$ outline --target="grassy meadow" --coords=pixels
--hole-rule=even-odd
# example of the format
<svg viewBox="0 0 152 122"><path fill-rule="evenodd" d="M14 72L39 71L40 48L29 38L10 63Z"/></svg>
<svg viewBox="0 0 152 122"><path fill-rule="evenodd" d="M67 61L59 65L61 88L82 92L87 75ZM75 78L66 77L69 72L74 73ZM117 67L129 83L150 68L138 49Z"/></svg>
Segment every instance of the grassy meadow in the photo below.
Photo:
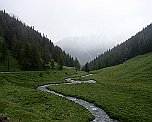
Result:
<svg viewBox="0 0 152 122"><path fill-rule="evenodd" d="M76 73L74 69L70 68L67 69L67 68L61 71L57 70L41 72L42 71L32 72L33 71L26 72L4 73L0 73L0 116L5 116L9 117L9 122L63 122L88 122L88 121L93 119L93 117L90 112L83 107L64 98L40 91L36 89L39 85L50 83L56 83L65 82L64 78L72 76L81 75L85 73L80 71Z"/></svg>
<svg viewBox="0 0 152 122"><path fill-rule="evenodd" d="M152 53L149 53L144 55L140 55L121 64L116 66L110 67L95 71L91 72L95 75L89 76L90 79L94 79L98 82L95 84L86 84L66 85L54 86L50 86L49 89L62 93L66 95L75 96L86 100L92 102L98 106L104 109L111 117L116 119L120 121L121 122L152 122Z"/></svg>

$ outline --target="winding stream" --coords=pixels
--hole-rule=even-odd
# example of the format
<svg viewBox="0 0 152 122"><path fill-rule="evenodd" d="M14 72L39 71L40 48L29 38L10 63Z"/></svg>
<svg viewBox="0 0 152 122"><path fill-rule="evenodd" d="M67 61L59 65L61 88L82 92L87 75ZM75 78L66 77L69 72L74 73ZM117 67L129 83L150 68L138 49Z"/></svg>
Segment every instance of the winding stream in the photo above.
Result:
<svg viewBox="0 0 152 122"><path fill-rule="evenodd" d="M74 102L79 104L80 105L84 106L86 109L90 111L95 118L93 121L90 122L119 122L116 120L114 120L109 117L101 108L97 107L93 104L88 102L81 99L78 99L74 97L66 96L62 94L58 93L54 91L48 90L47 87L50 86L57 85L61 85L59 84L46 84L48 85L39 86L37 89L42 91L51 93L61 97L63 97ZM70 79L72 78L68 78L64 80L68 81L68 83L60 83L63 84L69 84L67 85L71 84L86 83L95 83L97 82L93 80L83 81L77 81ZM91 74L87 75L81 77L86 77L90 75L93 75Z"/></svg>

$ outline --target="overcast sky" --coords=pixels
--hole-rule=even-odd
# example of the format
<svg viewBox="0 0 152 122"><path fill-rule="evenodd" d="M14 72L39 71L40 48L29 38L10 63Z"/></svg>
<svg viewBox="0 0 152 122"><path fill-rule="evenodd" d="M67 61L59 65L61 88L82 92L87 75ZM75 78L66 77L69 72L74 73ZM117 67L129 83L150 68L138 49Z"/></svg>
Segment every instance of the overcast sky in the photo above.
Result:
<svg viewBox="0 0 152 122"><path fill-rule="evenodd" d="M54 43L66 37L80 36L101 35L105 37L110 37L111 40L119 42L124 41L128 38L133 35L144 27L152 22L152 0L0 0L0 9L5 9L9 13L17 15L20 19L28 25L33 26L40 32L45 33Z"/></svg>

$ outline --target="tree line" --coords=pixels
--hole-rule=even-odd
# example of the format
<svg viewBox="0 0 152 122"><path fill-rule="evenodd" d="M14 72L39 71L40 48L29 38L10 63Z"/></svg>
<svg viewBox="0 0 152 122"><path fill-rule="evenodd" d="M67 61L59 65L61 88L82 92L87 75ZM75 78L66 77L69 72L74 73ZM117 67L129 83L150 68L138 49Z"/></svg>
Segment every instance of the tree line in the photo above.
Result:
<svg viewBox="0 0 152 122"><path fill-rule="evenodd" d="M84 65L83 70L87 71L92 70L96 70L111 66L117 65L122 63L127 60L141 54L146 54L144 53L152 52L152 24L150 24L141 31L136 34L136 35L131 37L131 38L120 44L119 44L111 49L107 50L107 51L100 55L90 62L85 64L85 67Z"/></svg>
<svg viewBox="0 0 152 122"><path fill-rule="evenodd" d="M3 10L4 11L0 11L0 63L1 63L8 60L8 55L10 55L14 57L19 61L19 63L23 70L43 70L49 68L50 65L52 69L53 69L56 63L59 67L59 69L62 69L62 66L76 67L76 68L80 69L80 65L78 60L73 58L70 54L66 54L61 48L53 44L54 43L50 40L43 34L34 29L34 26L30 27L21 21L13 15L14 16L11 16Z"/></svg>

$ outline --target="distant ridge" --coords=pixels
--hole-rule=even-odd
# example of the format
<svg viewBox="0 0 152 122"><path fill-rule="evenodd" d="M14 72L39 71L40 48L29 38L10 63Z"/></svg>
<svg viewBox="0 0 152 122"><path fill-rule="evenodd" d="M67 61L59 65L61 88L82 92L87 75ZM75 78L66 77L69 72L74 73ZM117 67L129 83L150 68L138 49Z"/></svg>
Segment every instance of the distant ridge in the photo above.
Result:
<svg viewBox="0 0 152 122"><path fill-rule="evenodd" d="M107 50L107 49L112 47L114 45L113 42L111 42L106 38L102 36L91 36L89 37L68 37L61 40L56 43L59 46L63 49L68 53L70 53L73 57L77 57L81 65L83 65L87 62L92 60L100 54Z"/></svg>

